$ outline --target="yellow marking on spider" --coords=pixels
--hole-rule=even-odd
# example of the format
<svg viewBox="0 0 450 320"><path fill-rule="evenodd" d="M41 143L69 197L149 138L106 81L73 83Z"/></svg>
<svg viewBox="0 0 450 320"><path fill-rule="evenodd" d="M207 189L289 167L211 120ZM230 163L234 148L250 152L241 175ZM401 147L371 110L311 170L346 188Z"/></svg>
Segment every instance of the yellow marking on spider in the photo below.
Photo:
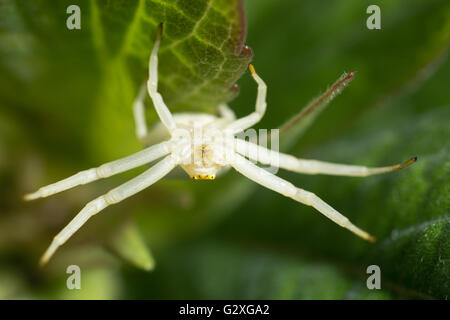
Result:
<svg viewBox="0 0 450 320"><path fill-rule="evenodd" d="M417 157L414 157L396 166L396 169L401 169L406 167L412 164L417 161Z"/></svg>
<svg viewBox="0 0 450 320"><path fill-rule="evenodd" d="M192 180L213 180L215 179L215 175L211 175L208 174L204 175L196 175L191 177Z"/></svg>

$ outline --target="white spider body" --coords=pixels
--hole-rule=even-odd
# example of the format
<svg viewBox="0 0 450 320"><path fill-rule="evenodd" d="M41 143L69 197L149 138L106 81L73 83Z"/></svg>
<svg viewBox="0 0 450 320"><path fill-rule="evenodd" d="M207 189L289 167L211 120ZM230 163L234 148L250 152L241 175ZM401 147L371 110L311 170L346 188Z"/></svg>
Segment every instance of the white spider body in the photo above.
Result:
<svg viewBox="0 0 450 320"><path fill-rule="evenodd" d="M156 138L161 141L169 140L172 155L177 158L181 168L194 180L214 180L218 172L229 167L225 157L227 157L225 141L228 140L228 144L232 143L234 137L231 134L225 135L223 131L235 118L219 117L214 115L203 113L177 113L172 115L178 130L170 133L167 129L161 122L158 122L148 135L148 137L155 137L152 141L154 144Z"/></svg>
<svg viewBox="0 0 450 320"><path fill-rule="evenodd" d="M416 160L413 158L404 163L386 167L370 168L359 166L338 164L314 160L301 159L285 154L236 138L235 135L251 127L260 121L266 110L266 85L256 73L252 65L249 66L252 76L258 85L258 92L255 111L249 115L236 120L234 114L225 104L218 107L220 117L202 113L183 113L172 115L157 90L158 76L157 68L158 64L157 53L160 45L161 27L149 60L149 77L146 88L141 89L134 103L134 111L137 137L146 144L151 140L159 142L124 158L104 164L98 167L82 171L70 177L44 187L33 193L25 195L25 200L31 200L52 195L59 192L147 164L159 159L157 163L152 166L143 173L88 203L59 234L55 236L51 244L41 259L41 264L45 264L60 246L66 242L88 219L108 206L121 201L145 189L170 173L175 167L179 166L186 171L191 178L213 180L221 169L232 167L243 175L261 185L304 204L311 206L336 223L366 240L374 241L374 237L353 224L345 217L313 193L302 189L254 164L250 160L264 164L275 165L283 169L306 174L325 174L355 176L365 176L393 171L405 167ZM143 101L146 93L147 89L161 122L148 134L145 118Z"/></svg>

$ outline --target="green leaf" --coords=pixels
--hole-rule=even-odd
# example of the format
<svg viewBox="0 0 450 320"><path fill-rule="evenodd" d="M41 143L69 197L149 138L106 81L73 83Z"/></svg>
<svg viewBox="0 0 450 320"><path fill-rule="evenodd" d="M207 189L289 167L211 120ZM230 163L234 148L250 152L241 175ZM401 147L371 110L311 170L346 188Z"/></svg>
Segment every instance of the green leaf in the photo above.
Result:
<svg viewBox="0 0 450 320"><path fill-rule="evenodd" d="M304 133L313 123L316 118L320 115L336 96L340 94L347 85L354 79L354 71L349 74L345 73L338 78L328 89L319 96L314 99L297 114L283 124L280 128L280 133L282 140L281 151L288 149L294 145Z"/></svg>
<svg viewBox="0 0 450 320"><path fill-rule="evenodd" d="M205 110L210 112L221 103L230 101L238 93L231 88L245 70L251 58L251 52L244 47L245 27L241 1L236 0L232 1L205 0L193 2L181 0L175 1L116 1L113 6L110 2L95 1L91 3L92 19L92 28L96 45L102 57L101 61L106 73L105 81L108 85L108 70L119 76L113 69L128 68L131 70L123 70L126 77L143 82L147 77L143 71L147 70L149 54L156 36L156 30L159 23L164 23L163 41L159 55L160 66L159 71L159 88L169 107L174 110ZM98 39L103 34L103 38Z"/></svg>
<svg viewBox="0 0 450 320"><path fill-rule="evenodd" d="M171 111L201 111L214 112L216 107L221 103L230 101L238 92L234 84L246 69L252 55L250 49L244 47L245 35L245 25L241 0L226 1L216 0L185 1L177 0L81 1L57 1L41 0L32 2L20 0L2 2L2 37L0 41L0 69L3 75L0 79L0 93L4 100L16 105L14 109L9 111L17 114L24 109L35 117L52 118L56 123L48 128L37 121L42 136L50 135L57 128L63 137L71 137L79 142L81 137L98 145L90 150L97 159L101 156L110 158L122 156L127 152L135 152L139 145L135 142L131 106L140 86L148 78L148 61L159 22L164 24L163 40L159 56L159 89ZM81 30L67 30L66 25L66 7L76 3L81 9ZM149 98L147 111L151 123L157 119ZM117 143L130 147L117 151ZM61 140L55 139L55 145L63 145ZM76 141L68 140L71 146L76 145ZM16 94L17 90L21 92L20 98Z"/></svg>
<svg viewBox="0 0 450 320"><path fill-rule="evenodd" d="M107 245L114 252L128 262L143 270L150 271L155 267L155 262L150 250L145 243L141 234L136 225L132 221L128 222L123 222L121 227L117 228L115 233Z"/></svg>
<svg viewBox="0 0 450 320"><path fill-rule="evenodd" d="M318 261L305 260L297 257L290 252L282 251L275 254L266 248L255 247L249 243L232 245L213 241L209 241L202 244L184 244L174 251L161 254L161 259L163 263L154 273L146 275L134 272L128 276L127 289L132 292L132 298L183 299L387 299L392 298L388 291L369 290L365 285L365 270L359 270L356 277L329 264Z"/></svg>

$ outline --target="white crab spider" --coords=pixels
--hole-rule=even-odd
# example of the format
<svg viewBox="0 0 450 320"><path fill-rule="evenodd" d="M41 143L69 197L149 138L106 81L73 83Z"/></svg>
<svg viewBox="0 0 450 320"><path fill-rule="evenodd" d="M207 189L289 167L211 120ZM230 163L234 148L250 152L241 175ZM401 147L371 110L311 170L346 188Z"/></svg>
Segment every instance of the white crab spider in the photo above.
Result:
<svg viewBox="0 0 450 320"><path fill-rule="evenodd" d="M393 171L404 167L414 162L416 157L403 163L387 167L371 168L360 166L337 164L313 160L300 159L235 138L235 134L251 127L260 121L266 111L266 85L256 73L253 66L249 66L252 76L258 85L258 92L255 111L249 115L236 120L234 114L225 104L219 107L220 117L208 114L198 113L172 115L157 90L158 78L158 60L157 53L160 45L162 29L161 25L149 61L149 78L147 82L147 89L162 124L170 134L170 138L166 141L151 146L141 151L124 158L104 164L98 167L82 171L68 178L41 188L35 192L24 196L27 201L49 196L76 186L114 175L151 162L160 158L165 157L140 175L88 203L62 231L55 236L51 244L40 260L41 265L46 264L58 248L63 244L91 217L110 205L121 201L148 187L162 178L179 165L194 179L214 179L220 169L230 166L246 177L270 189L301 203L311 206L339 225L349 230L365 240L374 241L374 237L353 224L345 217L313 193L296 187L291 183L259 167L249 160L254 160L264 164L271 164L273 158L277 157L279 167L291 171L308 174L325 174L349 176L366 176ZM138 94L133 106L137 137L143 142L148 136L144 113L145 86ZM202 129L201 136L195 134L196 129ZM248 161L243 155L250 157Z"/></svg>

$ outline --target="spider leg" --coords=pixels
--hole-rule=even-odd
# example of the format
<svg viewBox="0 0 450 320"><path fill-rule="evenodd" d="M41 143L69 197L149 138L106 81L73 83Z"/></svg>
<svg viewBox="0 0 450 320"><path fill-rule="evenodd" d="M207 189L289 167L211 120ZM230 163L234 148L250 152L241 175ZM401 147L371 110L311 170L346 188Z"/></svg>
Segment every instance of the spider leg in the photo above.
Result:
<svg viewBox="0 0 450 320"><path fill-rule="evenodd" d="M82 209L62 231L55 236L52 242L40 260L40 265L45 265L53 255L58 248L62 245L91 217L112 204L117 203L143 190L162 178L170 172L177 164L173 157L169 155L148 170L138 176L90 202Z"/></svg>
<svg viewBox="0 0 450 320"><path fill-rule="evenodd" d="M250 63L249 69L254 79L258 85L258 91L255 111L249 115L242 118L236 120L227 126L226 130L228 133L235 134L240 132L252 126L260 121L264 114L266 110L266 97L267 87L263 80L256 74L254 67Z"/></svg>
<svg viewBox="0 0 450 320"><path fill-rule="evenodd" d="M159 158L169 153L168 142L162 142L126 157L121 159L104 164L98 167L79 172L65 179L49 185L42 187L37 191L33 193L24 196L24 200L32 200L43 197L46 197L54 194L74 187L81 184L86 184L99 179L108 177L131 169L143 165Z"/></svg>
<svg viewBox="0 0 450 320"><path fill-rule="evenodd" d="M364 166L351 165L331 163L322 161L297 158L293 156L268 149L250 142L245 141L241 139L235 139L236 143L235 142L236 151L241 154L247 156L251 159L264 164L276 166L290 171L307 174L322 174L359 177L364 177L372 175L385 173L401 169L414 163L418 157L414 157L404 162L389 166L371 168Z"/></svg>
<svg viewBox="0 0 450 320"><path fill-rule="evenodd" d="M157 92L158 78L158 58L157 54L159 49L162 35L162 24L160 24L158 28L157 34L157 38L150 56L149 63L149 78L147 82L147 86L149 94L153 102L156 111L161 121L170 132L171 132L176 128L176 124L171 113L166 105L163 100L162 96Z"/></svg>
<svg viewBox="0 0 450 320"><path fill-rule="evenodd" d="M232 109L231 110L227 104L221 104L220 106L219 104L218 111L219 113L222 118L229 121L234 121L236 118L234 111Z"/></svg>
<svg viewBox="0 0 450 320"><path fill-rule="evenodd" d="M148 130L145 117L145 109L144 102L146 91L146 86L142 85L136 98L133 104L133 110L135 125L135 129L136 135L139 141L145 145L147 136L148 134Z"/></svg>
<svg viewBox="0 0 450 320"><path fill-rule="evenodd" d="M366 232L362 230L350 222L349 219L341 214L313 193L296 187L291 183L255 165L236 153L235 157L230 165L241 174L267 188L282 194L299 202L313 207L321 213L339 225L349 230L363 239L374 242L375 238Z"/></svg>

